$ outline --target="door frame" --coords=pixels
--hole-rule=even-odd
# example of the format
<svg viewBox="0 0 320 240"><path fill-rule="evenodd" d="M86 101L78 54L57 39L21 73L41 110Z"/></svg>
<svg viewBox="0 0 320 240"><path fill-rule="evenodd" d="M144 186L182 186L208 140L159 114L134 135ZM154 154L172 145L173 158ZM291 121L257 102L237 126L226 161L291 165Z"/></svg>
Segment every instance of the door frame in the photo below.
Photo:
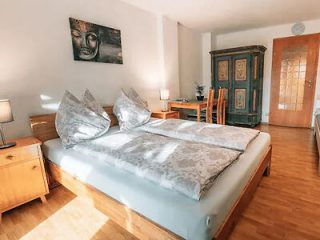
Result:
<svg viewBox="0 0 320 240"><path fill-rule="evenodd" d="M275 43L275 41L280 40L285 40L301 38L306 37L311 37L313 36L318 37L318 56L315 63L316 67L312 73L314 80L312 93L310 97L310 101L312 102L312 107L309 112L308 114L309 122L305 127L310 128L313 124L313 119L316 106L315 103L316 95L317 93L319 73L318 69L320 69L320 60L319 62L320 54L320 33L315 33L311 34L307 34L298 36L292 36L280 38L277 38L273 39L273 50L272 57L271 76L270 93L269 114L269 124L272 125L277 125L270 122L271 117L272 113L272 107L273 105L271 101L272 101L274 93L274 84L275 84L273 79L278 78L277 72L273 70L274 68L274 57L276 48L274 47ZM289 127L293 127L291 126L286 126Z"/></svg>

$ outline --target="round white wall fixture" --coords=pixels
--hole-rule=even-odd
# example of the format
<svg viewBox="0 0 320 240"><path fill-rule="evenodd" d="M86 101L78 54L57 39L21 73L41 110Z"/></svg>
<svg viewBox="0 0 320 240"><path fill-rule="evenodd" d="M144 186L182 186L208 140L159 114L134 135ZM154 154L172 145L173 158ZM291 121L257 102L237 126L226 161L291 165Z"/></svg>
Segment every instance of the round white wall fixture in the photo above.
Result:
<svg viewBox="0 0 320 240"><path fill-rule="evenodd" d="M297 23L293 25L291 29L292 34L297 36L298 35L302 35L304 33L305 29L305 25L302 23Z"/></svg>

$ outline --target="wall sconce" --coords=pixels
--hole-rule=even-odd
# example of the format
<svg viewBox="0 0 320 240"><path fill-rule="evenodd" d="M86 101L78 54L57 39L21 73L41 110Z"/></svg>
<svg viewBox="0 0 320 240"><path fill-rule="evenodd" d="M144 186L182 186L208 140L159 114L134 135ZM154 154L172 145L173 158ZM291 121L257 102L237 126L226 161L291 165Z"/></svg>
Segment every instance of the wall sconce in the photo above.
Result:
<svg viewBox="0 0 320 240"><path fill-rule="evenodd" d="M167 112L168 110L168 106L169 94L169 90L167 89L164 89L160 90L160 95L161 107L161 111L163 112Z"/></svg>

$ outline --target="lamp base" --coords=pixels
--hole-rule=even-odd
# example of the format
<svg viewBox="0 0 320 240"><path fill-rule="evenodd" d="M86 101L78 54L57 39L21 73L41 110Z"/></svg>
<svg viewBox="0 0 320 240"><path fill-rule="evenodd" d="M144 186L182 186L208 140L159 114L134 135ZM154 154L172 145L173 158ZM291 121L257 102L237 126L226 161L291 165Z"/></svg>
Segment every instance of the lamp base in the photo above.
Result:
<svg viewBox="0 0 320 240"><path fill-rule="evenodd" d="M0 150L3 149L4 149L16 146L16 142L9 142L11 143L7 143L3 145L0 145Z"/></svg>
<svg viewBox="0 0 320 240"><path fill-rule="evenodd" d="M168 112L169 108L168 110L168 100L161 100L161 111L164 112Z"/></svg>

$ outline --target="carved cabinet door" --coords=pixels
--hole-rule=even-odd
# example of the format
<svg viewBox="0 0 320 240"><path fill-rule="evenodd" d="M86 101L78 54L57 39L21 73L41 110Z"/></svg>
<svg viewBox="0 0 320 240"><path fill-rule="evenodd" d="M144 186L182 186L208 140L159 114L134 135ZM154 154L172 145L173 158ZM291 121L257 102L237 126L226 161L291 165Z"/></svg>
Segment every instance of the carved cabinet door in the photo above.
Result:
<svg viewBox="0 0 320 240"><path fill-rule="evenodd" d="M216 59L214 62L214 67L215 71L214 72L214 77L215 81L212 83L212 87L213 85L215 89L215 97L219 96L218 95L218 90L221 88L225 88L229 90L225 93L225 98L228 102L227 106L229 110L232 106L231 105L231 100L229 97L232 92L231 93L232 81L233 77L232 76L232 57L230 56L218 56L220 57L216 57Z"/></svg>
<svg viewBox="0 0 320 240"><path fill-rule="evenodd" d="M232 74L233 81L232 82L232 94L233 98L232 103L232 111L237 112L248 112L249 108L250 100L250 76L251 78L250 63L251 59L249 54L244 54L242 55L237 55L233 57L232 62L233 63Z"/></svg>

